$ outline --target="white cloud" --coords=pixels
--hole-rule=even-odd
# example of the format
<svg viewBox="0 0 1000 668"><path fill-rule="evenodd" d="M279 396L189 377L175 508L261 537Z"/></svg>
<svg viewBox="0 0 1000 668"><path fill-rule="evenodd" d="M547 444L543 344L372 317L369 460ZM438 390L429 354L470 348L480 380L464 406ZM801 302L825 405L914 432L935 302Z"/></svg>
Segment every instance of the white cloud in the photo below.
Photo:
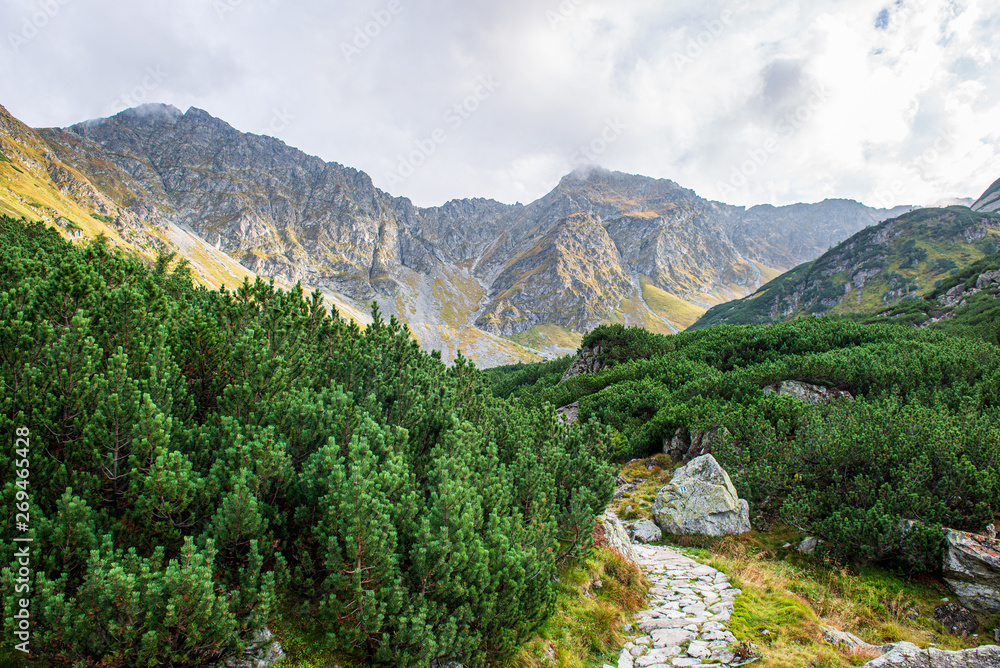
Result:
<svg viewBox="0 0 1000 668"><path fill-rule="evenodd" d="M811 201L830 196L851 197L873 203L930 202L946 196L975 196L1000 174L998 115L1000 9L985 0L817 0L732 0L659 2L655 0L509 0L503 3L470 3L457 0L340 0L150 0L28 0L0 5L0 24L17 30L45 1L60 9L15 54L4 37L0 102L31 125L63 125L112 112L115 104L141 88L150 66L168 74L143 96L182 107L199 106L246 131L269 128L289 145L367 171L378 185L427 206L455 197L487 196L523 203L541 195L576 165L582 146L599 145L609 121L626 127L594 157L604 166L676 180L703 195L735 203ZM389 185L401 160L426 143L438 128L448 133L408 179ZM455 125L445 115L475 92L481 76L502 84ZM273 124L276 112L292 120Z"/></svg>

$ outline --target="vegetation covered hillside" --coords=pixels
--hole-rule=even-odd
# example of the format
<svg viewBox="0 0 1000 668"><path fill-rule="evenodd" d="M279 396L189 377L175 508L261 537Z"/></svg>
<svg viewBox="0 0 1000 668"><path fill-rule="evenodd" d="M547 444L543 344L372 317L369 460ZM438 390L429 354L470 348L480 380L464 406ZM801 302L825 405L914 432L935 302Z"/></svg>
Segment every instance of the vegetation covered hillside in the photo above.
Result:
<svg viewBox="0 0 1000 668"><path fill-rule="evenodd" d="M984 341L890 322L864 324L847 319L811 318L770 326L727 326L669 336L616 326L604 326L588 334L583 343L607 368L560 382L570 358L540 365L499 368L489 372L496 393L526 406L565 405L578 400L580 421L594 420L615 430L616 455L623 460L660 452L675 439L692 442L697 434L716 433L715 455L731 475L741 497L750 500L755 527L763 529L781 522L823 539L830 554L851 560L895 562L909 569L934 570L940 564L941 526L979 531L995 517L1000 488L1000 348ZM815 385L829 398L811 403L773 390L774 386L788 380ZM907 532L903 520L916 521Z"/></svg>
<svg viewBox="0 0 1000 668"><path fill-rule="evenodd" d="M762 324L789 320L808 315L865 313L876 314L902 301L919 298L956 273L959 269L1000 250L1000 214L973 211L965 207L955 206L944 209L920 209L863 230L815 260L800 266L768 283L749 297L713 307L690 328L701 329L722 324Z"/></svg>
<svg viewBox="0 0 1000 668"><path fill-rule="evenodd" d="M941 331L978 338L1000 345L1000 260L1000 252L983 258L943 281L921 299L903 301L875 317L859 318L862 322L873 322L885 317L919 327L929 327Z"/></svg>
<svg viewBox="0 0 1000 668"><path fill-rule="evenodd" d="M300 628L325 650L362 665L494 664L512 655L553 610L556 565L588 544L596 514L611 497L612 472L605 458L606 431L559 427L550 411L491 397L470 365L460 358L451 368L420 350L405 327L377 316L366 330L326 314L319 296L279 291L261 281L233 290L208 291L162 257L152 271L98 242L74 247L49 228L1 217L0 239L0 432L11 439L0 451L0 506L26 504L28 532L4 515L4 534L31 536L31 656L50 666L208 666L239 650L253 633L271 622ZM0 550L0 599L8 612L16 600L13 543L5 540ZM5 613L4 644L13 638L13 616ZM15 453L13 434L28 443Z"/></svg>

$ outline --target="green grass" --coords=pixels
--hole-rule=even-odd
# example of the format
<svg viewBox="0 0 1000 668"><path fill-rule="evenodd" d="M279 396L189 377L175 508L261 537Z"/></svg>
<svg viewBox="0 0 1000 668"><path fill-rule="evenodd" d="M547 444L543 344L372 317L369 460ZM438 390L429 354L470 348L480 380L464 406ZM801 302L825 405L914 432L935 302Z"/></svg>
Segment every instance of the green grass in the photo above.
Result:
<svg viewBox="0 0 1000 668"><path fill-rule="evenodd" d="M574 350L578 348L583 338L582 334L576 333L554 324L541 324L532 327L524 332L514 334L507 338L522 346L537 350L555 347Z"/></svg>
<svg viewBox="0 0 1000 668"><path fill-rule="evenodd" d="M866 654L853 654L836 649L823 640L823 625L855 634L874 646L905 640L926 648L931 642L940 649L953 650L979 646L979 639L949 635L933 618L934 609L945 598L955 599L939 580L926 576L914 579L885 568L869 565L845 565L826 561L820 556L802 555L783 544L797 544L803 536L788 527L778 527L769 532L722 538L674 537L684 545L699 546L698 559L730 575L733 584L744 592L737 599L729 627L739 640L749 640L762 648L761 668L793 668L817 665L836 668L860 665L874 656ZM980 615L983 638L1000 624L1000 616Z"/></svg>
<svg viewBox="0 0 1000 668"><path fill-rule="evenodd" d="M649 583L637 566L625 560L616 552L605 547L597 547L587 558L565 564L558 574L556 611L541 627L537 637L528 643L515 658L507 663L510 668L538 668L554 666L558 668L583 668L604 663L616 663L616 657L625 640L623 626L632 620L634 613L646 606Z"/></svg>
<svg viewBox="0 0 1000 668"><path fill-rule="evenodd" d="M802 555L785 544L796 545L804 538L796 529L778 524L765 533L756 532L723 538L665 535L661 544L677 547L687 555L730 575L734 587L741 589L729 627L739 641L753 642L761 651L760 668L843 668L859 666L875 656L869 653L850 653L831 646L823 637L824 625L852 633L874 646L901 641L953 651L991 641L992 628L1000 628L1000 615L980 614L980 638L964 638L948 634L932 615L945 598L956 600L942 582L931 576L908 577L903 573L876 565L835 563L819 555ZM665 454L633 462L624 467L620 475L639 486L624 499L612 501L612 507L624 520L649 518L657 490L669 482L675 466Z"/></svg>
<svg viewBox="0 0 1000 668"><path fill-rule="evenodd" d="M308 631L303 623L304 617L290 607L285 607L272 617L270 627L275 636L279 640L286 655L285 659L279 664L281 668L331 668L336 665L345 668L361 668L361 666L330 650L325 633L315 629Z"/></svg>
<svg viewBox="0 0 1000 668"><path fill-rule="evenodd" d="M692 325L705 313L706 309L699 307L657 287L647 277L641 277L641 285L643 298L649 307L658 315L667 319L679 329L683 330Z"/></svg>

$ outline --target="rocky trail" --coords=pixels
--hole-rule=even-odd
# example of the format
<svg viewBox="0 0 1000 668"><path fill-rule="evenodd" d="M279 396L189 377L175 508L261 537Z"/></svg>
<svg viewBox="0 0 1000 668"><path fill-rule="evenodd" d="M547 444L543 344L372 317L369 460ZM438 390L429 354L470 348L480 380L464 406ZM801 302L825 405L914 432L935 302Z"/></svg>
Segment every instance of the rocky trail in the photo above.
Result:
<svg viewBox="0 0 1000 668"><path fill-rule="evenodd" d="M736 639L726 626L733 611L735 599L742 591L731 586L728 576L715 569L697 562L668 547L633 545L638 561L652 583L650 607L637 615L638 634L625 644L619 655L617 668L655 668L711 665L722 667L744 665L729 648Z"/></svg>

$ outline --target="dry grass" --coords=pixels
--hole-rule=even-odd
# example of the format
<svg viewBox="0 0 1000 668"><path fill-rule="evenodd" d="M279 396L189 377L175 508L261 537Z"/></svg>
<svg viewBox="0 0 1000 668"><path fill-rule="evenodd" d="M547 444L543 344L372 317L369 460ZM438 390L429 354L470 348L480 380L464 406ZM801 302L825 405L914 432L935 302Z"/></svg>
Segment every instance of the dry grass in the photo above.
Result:
<svg viewBox="0 0 1000 668"><path fill-rule="evenodd" d="M542 627L537 637L526 645L517 656L507 664L512 668L582 668L607 662L614 663L614 659L625 640L624 625L632 620L635 613L646 606L650 584L639 567L611 549L602 546L594 549L591 555L584 560L564 566L558 575L556 612Z"/></svg>
<svg viewBox="0 0 1000 668"><path fill-rule="evenodd" d="M951 595L940 581L928 576L911 577L876 566L837 563L798 553L784 544L796 544L804 537L788 527L778 527L766 534L755 533L717 538L698 536L665 536L664 543L678 545L695 558L729 574L734 584L742 590L730 626L736 637L759 647L763 658L753 665L763 668L843 668L862 665L876 656L872 651L838 649L824 640L824 625L852 633L874 646L906 640L924 648L932 644L945 651L978 646L980 638L951 636L933 618L934 608ZM624 519L649 518L657 490L668 482L676 465L664 454L628 463L620 474L638 487L626 498L612 502L612 508ZM991 628L1000 627L1000 616L982 617L983 641L990 642Z"/></svg>
<svg viewBox="0 0 1000 668"><path fill-rule="evenodd" d="M909 641L923 647L933 644L941 649L956 649L979 646L979 639L950 636L933 618L933 610L948 594L941 584L931 578L910 579L875 566L856 566L825 562L777 547L798 537L783 528L766 535L753 533L717 539L697 537L678 537L678 543L688 543L697 557L729 575L743 593L737 600L730 628L738 638L752 641L762 648L761 668L797 668L801 666L836 668L861 665L876 656L872 651L844 650L832 646L823 638L823 625L850 632L876 647L890 642ZM996 618L983 618L984 629L997 624Z"/></svg>
<svg viewBox="0 0 1000 668"><path fill-rule="evenodd" d="M673 324L681 330L688 328L704 314L706 309L702 308L657 287L646 277L641 277L641 284L642 294L646 304L659 315L666 318Z"/></svg>

